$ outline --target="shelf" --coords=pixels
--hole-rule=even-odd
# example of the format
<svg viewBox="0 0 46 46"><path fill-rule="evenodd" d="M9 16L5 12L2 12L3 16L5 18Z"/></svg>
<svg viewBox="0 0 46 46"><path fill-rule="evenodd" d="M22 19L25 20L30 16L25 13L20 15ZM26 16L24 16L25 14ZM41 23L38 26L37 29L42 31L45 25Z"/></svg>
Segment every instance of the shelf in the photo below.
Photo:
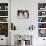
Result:
<svg viewBox="0 0 46 46"><path fill-rule="evenodd" d="M9 23L7 22L0 22L1 23Z"/></svg>
<svg viewBox="0 0 46 46"><path fill-rule="evenodd" d="M46 23L46 22L37 22L40 23Z"/></svg>
<svg viewBox="0 0 46 46"><path fill-rule="evenodd" d="M46 17L46 15L42 16L37 16L40 17Z"/></svg>
<svg viewBox="0 0 46 46"><path fill-rule="evenodd" d="M9 17L7 16L0 16L1 17Z"/></svg>
<svg viewBox="0 0 46 46"><path fill-rule="evenodd" d="M7 10L0 10L1 11L9 11Z"/></svg>
<svg viewBox="0 0 46 46"><path fill-rule="evenodd" d="M46 28L37 28L40 29L46 29Z"/></svg>
<svg viewBox="0 0 46 46"><path fill-rule="evenodd" d="M46 10L37 10L40 11L46 11Z"/></svg>

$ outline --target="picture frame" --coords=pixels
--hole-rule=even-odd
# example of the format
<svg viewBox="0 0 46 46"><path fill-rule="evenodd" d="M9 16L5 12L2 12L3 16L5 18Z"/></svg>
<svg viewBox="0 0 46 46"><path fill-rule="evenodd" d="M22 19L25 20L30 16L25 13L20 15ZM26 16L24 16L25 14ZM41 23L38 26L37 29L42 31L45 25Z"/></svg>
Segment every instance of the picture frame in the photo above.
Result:
<svg viewBox="0 0 46 46"><path fill-rule="evenodd" d="M17 10L17 18L20 19L28 19L29 17L29 11L27 10Z"/></svg>

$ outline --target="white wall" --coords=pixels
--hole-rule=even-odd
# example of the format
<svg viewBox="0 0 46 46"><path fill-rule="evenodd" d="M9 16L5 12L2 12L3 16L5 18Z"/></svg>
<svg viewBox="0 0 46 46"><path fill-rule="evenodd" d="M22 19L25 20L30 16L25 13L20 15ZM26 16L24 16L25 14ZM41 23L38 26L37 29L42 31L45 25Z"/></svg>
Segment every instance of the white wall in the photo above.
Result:
<svg viewBox="0 0 46 46"><path fill-rule="evenodd" d="M30 34L28 30L27 30L26 31L26 26L27 28L33 24L35 26L36 32L37 32L37 1L25 0L11 0L11 22L13 22L16 26L17 29L15 34L18 34L16 33L21 34L19 33L23 34L27 34L27 31L28 31L28 34ZM21 9L29 10L29 19L17 19L17 10L23 10ZM32 33L34 34L32 35L36 34L35 36L37 36L37 34L38 33ZM13 39L13 41L14 41L14 40Z"/></svg>
<svg viewBox="0 0 46 46"><path fill-rule="evenodd" d="M33 36L35 36L33 39L33 46L40 46L39 44L41 44L42 43L43 44L43 40L41 40L42 38L38 38L38 29L37 28L38 27L38 18L37 17L38 17L38 3L45 3L46 2L46 0L11 0L11 22L14 23L15 26L16 26L17 29L16 31L18 33L19 32L20 33L20 32L27 33L23 31L26 31L26 30L29 31L29 30L27 30L28 27L33 24L35 26L35 30L34 31L35 33L33 33ZM29 19L17 19L17 10L22 10L23 9L29 10ZM22 30L24 30L22 31ZM31 34L29 33L29 34ZM40 43L38 44L38 43ZM21 31L20 30L21 30ZM37 37L36 36L37 36ZM35 37L36 37L36 38ZM37 39L37 40L36 40Z"/></svg>
<svg viewBox="0 0 46 46"><path fill-rule="evenodd" d="M38 22L38 17L37 19L38 13L38 3L41 3L39 2L44 3L46 2L46 0L11 0L11 23L12 21L15 25L17 30L26 30L29 26L34 25L36 30L38 26L38 23L37 25ZM23 10L21 9L29 10L29 19L17 19L17 10Z"/></svg>
<svg viewBox="0 0 46 46"><path fill-rule="evenodd" d="M11 2L11 12L12 18L11 16L12 23L13 21L16 26L17 30L26 30L26 29L30 27L28 26L35 25L36 28L37 23L36 25L37 21L37 15L36 17L37 13L37 2L30 1L26 0L14 0L12 1ZM17 10L23 10L21 9L29 10L29 19L17 19Z"/></svg>

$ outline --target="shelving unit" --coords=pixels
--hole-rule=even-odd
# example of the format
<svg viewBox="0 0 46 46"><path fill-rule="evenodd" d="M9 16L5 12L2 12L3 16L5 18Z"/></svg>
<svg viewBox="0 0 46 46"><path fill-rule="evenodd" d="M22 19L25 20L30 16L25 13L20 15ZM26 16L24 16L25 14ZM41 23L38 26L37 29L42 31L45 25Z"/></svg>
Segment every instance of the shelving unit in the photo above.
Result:
<svg viewBox="0 0 46 46"><path fill-rule="evenodd" d="M1 32L0 30L0 35L5 35L5 37L8 37L8 3L0 3L0 28Z"/></svg>
<svg viewBox="0 0 46 46"><path fill-rule="evenodd" d="M38 26L39 36L42 37L46 37L46 3L38 3ZM44 31L44 35L43 33Z"/></svg>

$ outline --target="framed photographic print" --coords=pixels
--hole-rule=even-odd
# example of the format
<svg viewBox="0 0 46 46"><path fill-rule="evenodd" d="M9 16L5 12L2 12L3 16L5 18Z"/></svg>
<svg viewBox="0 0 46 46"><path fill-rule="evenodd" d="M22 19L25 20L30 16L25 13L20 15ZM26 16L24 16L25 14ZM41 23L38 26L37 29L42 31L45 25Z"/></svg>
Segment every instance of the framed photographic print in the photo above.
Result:
<svg viewBox="0 0 46 46"><path fill-rule="evenodd" d="M27 10L18 10L17 13L17 18L20 19L28 19L29 17L29 11Z"/></svg>

